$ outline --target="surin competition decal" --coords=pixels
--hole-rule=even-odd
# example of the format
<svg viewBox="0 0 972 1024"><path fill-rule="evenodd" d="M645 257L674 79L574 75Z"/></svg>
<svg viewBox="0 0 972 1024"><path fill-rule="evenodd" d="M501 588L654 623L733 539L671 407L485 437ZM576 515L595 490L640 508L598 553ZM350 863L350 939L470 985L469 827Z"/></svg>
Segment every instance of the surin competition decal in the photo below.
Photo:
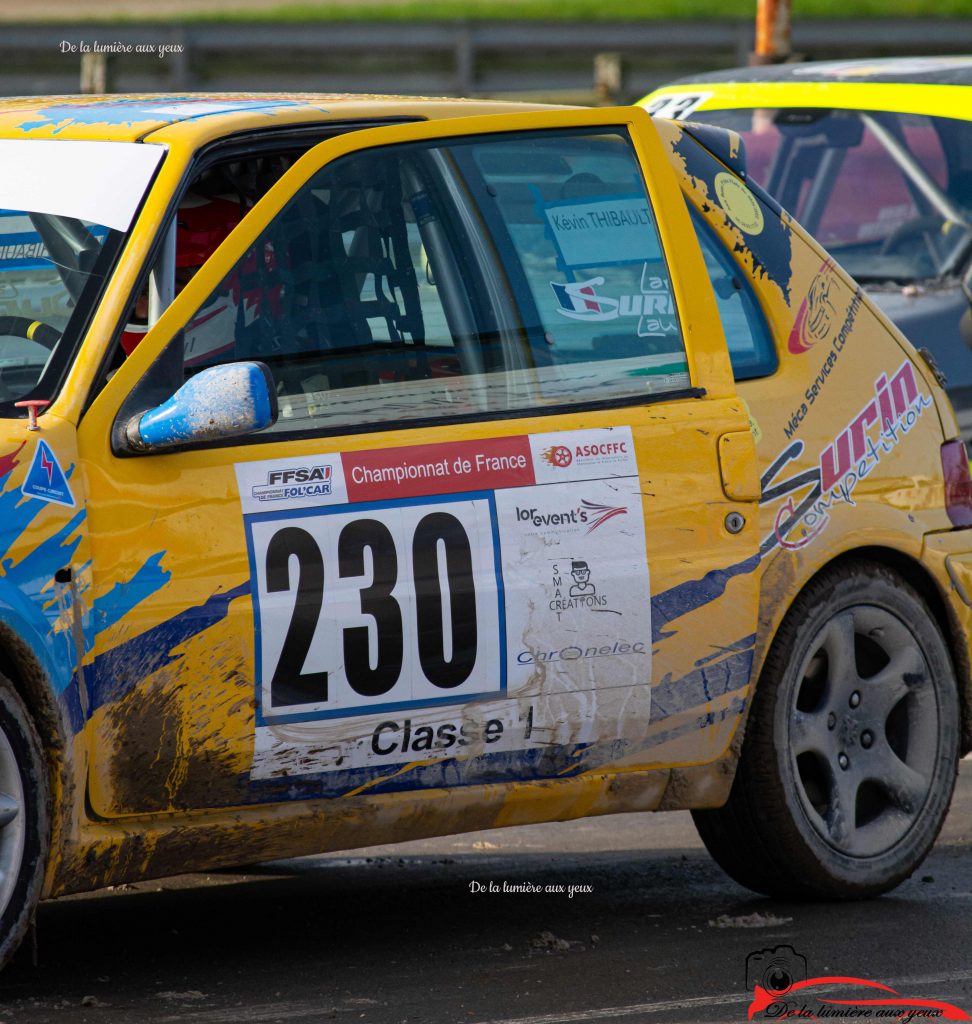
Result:
<svg viewBox="0 0 972 1024"><path fill-rule="evenodd" d="M777 547L796 551L810 544L828 525L832 507L842 504L855 506L854 491L900 444L932 403L931 397L920 392L913 364L906 359L891 376L882 373L875 382L873 395L823 449L812 467L786 478L783 471L803 456L805 446L802 440L792 440L763 474L761 504L765 505L783 499L776 512L773 530L763 541L760 553L765 554Z"/></svg>

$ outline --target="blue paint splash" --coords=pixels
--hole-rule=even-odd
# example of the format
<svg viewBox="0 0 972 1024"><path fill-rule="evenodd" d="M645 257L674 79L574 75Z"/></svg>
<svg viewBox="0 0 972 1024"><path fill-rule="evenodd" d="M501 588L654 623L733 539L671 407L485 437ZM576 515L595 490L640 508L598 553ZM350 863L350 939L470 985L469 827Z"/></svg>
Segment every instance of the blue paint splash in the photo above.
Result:
<svg viewBox="0 0 972 1024"><path fill-rule="evenodd" d="M280 109L308 105L295 100L211 99L189 95L188 96L156 97L143 102L128 100L99 100L91 103L63 104L40 108L39 115L41 119L21 122L18 126L24 132L54 126L54 136L67 128L83 125L129 126L149 121L180 122L217 114L251 111L272 114Z"/></svg>
<svg viewBox="0 0 972 1024"><path fill-rule="evenodd" d="M71 734L76 735L82 731L86 723L82 707L79 690L78 672L72 674L70 682L58 696L58 700L66 719Z"/></svg>
<svg viewBox="0 0 972 1024"><path fill-rule="evenodd" d="M56 571L71 564L81 542L86 510L80 509L52 535L24 553L18 562L9 554L40 513L56 507L42 500L26 498L18 487L0 492L0 584L3 604L25 622L29 623L45 642L52 688L59 698L75 733L84 727L76 670L77 656L72 631L54 632L54 624L62 609L51 586ZM84 670L91 710L133 688L146 675L175 659L170 650L225 617L230 600L249 592L249 581L231 591L213 596L201 606L190 608L101 656ZM128 612L168 583L172 574L161 566L164 550L149 556L129 581L116 583L105 595L94 600L91 624L84 630L84 652L91 651L95 634L119 622ZM4 485L17 464L20 448L1 463L7 470L0 478L0 486ZM66 475L72 476L75 466L71 466Z"/></svg>
<svg viewBox="0 0 972 1024"><path fill-rule="evenodd" d="M94 600L93 607L95 632L99 633L113 626L135 607L165 585L171 578L171 572L162 568L160 562L167 552L161 551L150 556L129 581L116 583L109 592Z"/></svg>
<svg viewBox="0 0 972 1024"><path fill-rule="evenodd" d="M728 652L745 650L754 646L756 641L756 634L754 633L745 637L740 640L721 647L712 654L697 660L695 663L696 668L702 667L720 659Z"/></svg>
<svg viewBox="0 0 972 1024"><path fill-rule="evenodd" d="M565 778L580 774L586 767L582 756L593 747L583 744L560 747L499 752L479 755L463 761L453 758L433 763L417 765L403 773L401 765L362 767L281 779L254 779L242 774L239 779L239 802L255 803L314 799L341 796L365 787L363 795L458 787L534 779ZM618 757L626 751L614 751ZM599 752L604 745L597 745Z"/></svg>
<svg viewBox="0 0 972 1024"><path fill-rule="evenodd" d="M0 553L0 557L8 552L41 511L48 507L48 503L35 499L30 499L23 496L19 488L0 493ZM0 481L5 481L11 469Z"/></svg>
<svg viewBox="0 0 972 1024"><path fill-rule="evenodd" d="M747 686L750 680L754 654L753 645L755 634L734 644L734 648L745 643L749 646L715 663L704 666L676 680L672 680L669 673L652 691L651 723L654 723L676 714L684 713Z"/></svg>
<svg viewBox="0 0 972 1024"><path fill-rule="evenodd" d="M674 631L665 631L664 627L676 619L709 603L723 595L731 578L736 576L749 574L757 569L760 563L760 555L756 554L745 560L723 569L714 569L707 573L699 580L686 581L651 598L653 643L674 635Z"/></svg>
<svg viewBox="0 0 972 1024"><path fill-rule="evenodd" d="M76 512L57 532L29 551L16 564L11 556L0 560L0 582L3 586L2 601L25 622L30 624L47 643L47 663L50 667L51 683L56 694L61 693L70 683L76 661L73 636L69 631L54 633L54 623L59 613L56 601L45 611L46 599L42 592L50 585L57 570L70 564L82 539L80 529L86 515L86 510ZM53 507L46 503L35 501L27 503L41 507L26 516L21 509L17 517L19 521L30 521L41 509ZM17 536L5 530L3 538L8 552ZM0 498L0 508L8 496L4 494Z"/></svg>
<svg viewBox="0 0 972 1024"><path fill-rule="evenodd" d="M696 719L661 732L652 734L649 740L641 746L646 747L653 747L662 745L689 734L696 733L703 727L710 727L718 724L729 718L741 716L746 708L746 702L738 697L733 697L729 705L717 712L707 712L701 723Z"/></svg>
<svg viewBox="0 0 972 1024"><path fill-rule="evenodd" d="M86 669L90 711L123 697L149 675L177 659L172 650L225 618L232 600L250 594L250 580L230 590L214 594L202 604L188 608L145 632L99 656Z"/></svg>

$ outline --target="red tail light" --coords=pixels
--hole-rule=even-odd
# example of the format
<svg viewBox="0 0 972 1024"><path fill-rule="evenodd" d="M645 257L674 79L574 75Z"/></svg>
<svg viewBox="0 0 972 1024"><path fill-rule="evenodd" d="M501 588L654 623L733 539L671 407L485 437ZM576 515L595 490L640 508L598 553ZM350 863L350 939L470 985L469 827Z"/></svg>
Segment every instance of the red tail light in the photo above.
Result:
<svg viewBox="0 0 972 1024"><path fill-rule="evenodd" d="M972 479L965 444L960 440L952 440L941 445L941 457L945 487L945 504L948 515L954 526L972 526Z"/></svg>

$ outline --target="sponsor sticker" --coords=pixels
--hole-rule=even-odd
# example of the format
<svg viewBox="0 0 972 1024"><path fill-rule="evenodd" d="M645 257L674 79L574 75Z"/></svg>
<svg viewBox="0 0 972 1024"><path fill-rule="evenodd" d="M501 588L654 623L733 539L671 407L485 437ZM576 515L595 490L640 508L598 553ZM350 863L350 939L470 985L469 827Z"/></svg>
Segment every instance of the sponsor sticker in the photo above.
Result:
<svg viewBox="0 0 972 1024"><path fill-rule="evenodd" d="M280 508L308 508L327 503L342 503L348 500L341 456L326 455L282 459L238 464L235 467L242 509L245 515Z"/></svg>
<svg viewBox="0 0 972 1024"><path fill-rule="evenodd" d="M332 490L332 466L327 463L316 465L307 465L268 470L266 485L255 485L251 487L251 496L259 502L273 502L297 498L311 497L315 498L330 497Z"/></svg>
<svg viewBox="0 0 972 1024"><path fill-rule="evenodd" d="M860 288L856 289L843 312L838 316L833 305L839 299L839 280L832 272L833 264L828 260L821 268L799 310L788 343L789 350L796 355L810 351L820 340L830 342L826 349L818 350L821 360L816 376L804 392L804 400L792 410L783 428L787 440L792 439L799 430L810 409L822 393L853 331L863 299Z"/></svg>
<svg viewBox="0 0 972 1024"><path fill-rule="evenodd" d="M874 395L821 451L812 468L780 480L784 469L802 456L805 448L803 440L793 441L774 461L763 476L761 506L783 499L774 519L774 528L760 546L764 555L778 546L788 550L798 550L810 544L828 526L831 508L839 504L855 505L854 495L859 485L892 453L914 427L925 411L933 405L932 398L920 391L913 364L906 359L891 376L882 373L875 382Z"/></svg>
<svg viewBox="0 0 972 1024"><path fill-rule="evenodd" d="M528 436L528 440L536 483L556 483L615 476L637 476L637 470L633 441L629 428L619 428L614 430L553 432Z"/></svg>
<svg viewBox="0 0 972 1024"><path fill-rule="evenodd" d="M75 502L67 478L49 444L40 438L37 444L32 462L21 488L22 493L27 497L70 507L75 507Z"/></svg>
<svg viewBox="0 0 972 1024"><path fill-rule="evenodd" d="M652 272L652 268L646 263L642 267L639 292L617 292L605 287L605 278L601 276L573 282L550 282L557 303L555 310L561 317L583 322L604 322L637 319L636 336L641 337L679 337L679 328L668 278Z"/></svg>
<svg viewBox="0 0 972 1024"><path fill-rule="evenodd" d="M819 342L827 339L835 331L839 318L833 304L841 284L834 271L833 261L828 258L821 266L800 306L788 339L788 348L791 353L797 355L807 352Z"/></svg>
<svg viewBox="0 0 972 1024"><path fill-rule="evenodd" d="M646 726L650 709L651 649L650 590L641 497L631 429L614 427L241 463L236 468L251 566L254 605L257 718L253 775L259 779L400 764L412 758L466 757L627 738Z"/></svg>
<svg viewBox="0 0 972 1024"><path fill-rule="evenodd" d="M757 235L764 231L764 216L758 200L740 180L729 172L719 172L714 179L716 196L720 205L732 222L746 234Z"/></svg>
<svg viewBox="0 0 972 1024"><path fill-rule="evenodd" d="M565 268L630 264L660 260L662 256L651 210L644 193L630 196L599 197L540 204L546 221L548 233L556 245L559 255L558 263Z"/></svg>

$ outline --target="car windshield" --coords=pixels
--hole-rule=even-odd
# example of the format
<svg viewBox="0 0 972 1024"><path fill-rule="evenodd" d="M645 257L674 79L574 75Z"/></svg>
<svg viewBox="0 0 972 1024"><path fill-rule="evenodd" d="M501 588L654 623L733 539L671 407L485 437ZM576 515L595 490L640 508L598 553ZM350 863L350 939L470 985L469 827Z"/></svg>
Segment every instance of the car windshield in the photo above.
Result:
<svg viewBox="0 0 972 1024"><path fill-rule="evenodd" d="M766 189L860 281L909 283L958 274L969 257L972 240L972 129L968 121L913 114L831 109L763 108L695 112L692 118L735 130L745 139L749 176Z"/></svg>
<svg viewBox="0 0 972 1024"><path fill-rule="evenodd" d="M20 415L13 402L25 399L53 400L123 244L130 224L163 152L157 148L125 143L0 140L0 416Z"/></svg>

